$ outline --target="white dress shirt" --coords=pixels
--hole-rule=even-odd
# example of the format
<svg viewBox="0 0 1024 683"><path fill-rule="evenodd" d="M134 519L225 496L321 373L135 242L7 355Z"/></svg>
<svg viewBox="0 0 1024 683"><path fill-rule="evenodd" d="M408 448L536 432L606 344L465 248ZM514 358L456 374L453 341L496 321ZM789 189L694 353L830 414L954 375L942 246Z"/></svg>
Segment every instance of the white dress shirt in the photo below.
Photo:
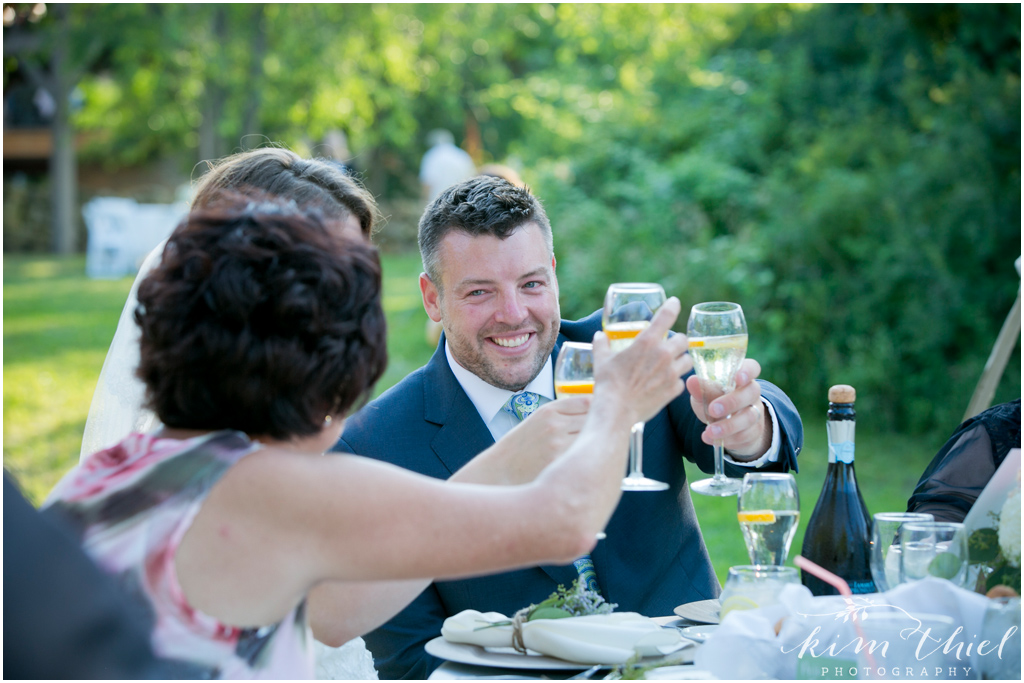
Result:
<svg viewBox="0 0 1024 683"><path fill-rule="evenodd" d="M457 380L489 429L496 442L519 423L519 419L502 409L512 395L518 393L494 387L460 365L453 357L446 340L445 349L448 362ZM541 371L524 390L533 392L542 397L541 405L555 399L553 380L553 364L549 356Z"/></svg>
<svg viewBox="0 0 1024 683"><path fill-rule="evenodd" d="M518 419L502 409L512 395L518 393L494 387L459 364L452 355L447 340L445 346L446 357L455 377L475 407L496 442L519 423ZM768 408L772 423L772 443L764 455L752 461L736 461L725 450L725 460L739 466L753 468L778 460L780 440L777 416L774 408L768 400L762 397L762 401ZM555 399L553 377L553 363L549 356L543 368L524 390L536 393L542 397L541 405Z"/></svg>

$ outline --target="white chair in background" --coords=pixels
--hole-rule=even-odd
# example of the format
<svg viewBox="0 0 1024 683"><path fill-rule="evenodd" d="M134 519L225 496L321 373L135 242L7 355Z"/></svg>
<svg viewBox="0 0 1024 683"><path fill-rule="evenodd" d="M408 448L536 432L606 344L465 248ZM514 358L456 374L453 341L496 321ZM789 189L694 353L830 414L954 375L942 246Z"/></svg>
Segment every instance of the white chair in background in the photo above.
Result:
<svg viewBox="0 0 1024 683"><path fill-rule="evenodd" d="M184 202L172 204L140 204L132 199L112 197L98 197L89 201L82 209L88 232L88 240L86 258L86 272L90 278L119 278L136 273L145 257L170 234L187 212L188 208Z"/></svg>

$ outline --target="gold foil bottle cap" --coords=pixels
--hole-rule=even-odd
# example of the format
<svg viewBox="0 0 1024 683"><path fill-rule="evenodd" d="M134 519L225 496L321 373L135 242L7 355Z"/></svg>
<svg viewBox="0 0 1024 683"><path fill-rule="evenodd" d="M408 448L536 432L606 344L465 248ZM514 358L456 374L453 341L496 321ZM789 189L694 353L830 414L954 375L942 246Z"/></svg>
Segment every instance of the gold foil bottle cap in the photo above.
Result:
<svg viewBox="0 0 1024 683"><path fill-rule="evenodd" d="M849 385L834 385L829 389L828 396L828 400L833 403L854 403L856 398L856 393L854 388Z"/></svg>

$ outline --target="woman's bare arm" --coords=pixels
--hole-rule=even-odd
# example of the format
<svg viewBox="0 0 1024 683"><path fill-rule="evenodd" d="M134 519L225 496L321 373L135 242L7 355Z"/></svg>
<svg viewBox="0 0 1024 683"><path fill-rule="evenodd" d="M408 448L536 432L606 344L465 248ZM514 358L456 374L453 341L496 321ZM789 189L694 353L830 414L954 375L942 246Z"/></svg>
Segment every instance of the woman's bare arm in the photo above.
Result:
<svg viewBox="0 0 1024 683"><path fill-rule="evenodd" d="M179 550L178 577L193 606L235 625L269 624L289 610L314 585L324 581L395 580L422 578L424 582L403 584L410 600L428 577L453 578L539 564L568 562L593 548L595 533L604 527L621 494L619 484L625 465L629 425L648 418L683 390L680 378L689 368L685 336L662 339L678 312L678 302L673 299L630 349L612 358L602 334L595 337L596 389L584 429L563 457L552 462L532 483L516 486L489 486L438 481L356 456L316 457L265 450L251 454L235 465L213 489ZM400 601L374 602L373 595L384 588L371 582L362 598L348 596L349 605L388 616L401 608Z"/></svg>

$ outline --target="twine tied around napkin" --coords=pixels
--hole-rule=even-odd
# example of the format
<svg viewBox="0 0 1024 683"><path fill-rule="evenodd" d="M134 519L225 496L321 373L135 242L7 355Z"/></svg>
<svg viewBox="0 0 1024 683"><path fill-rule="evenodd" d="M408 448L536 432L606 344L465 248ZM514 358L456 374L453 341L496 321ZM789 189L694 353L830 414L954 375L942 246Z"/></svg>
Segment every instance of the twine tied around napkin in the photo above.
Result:
<svg viewBox="0 0 1024 683"><path fill-rule="evenodd" d="M523 640L523 624L527 621L531 607L524 607L516 612L512 620L512 645L514 649L522 654L527 654L527 649Z"/></svg>
<svg viewBox="0 0 1024 683"><path fill-rule="evenodd" d="M522 609L511 619L497 612L481 613L474 610L465 610L445 620L441 633L448 642L475 645L486 648L512 648L521 654L533 652L577 663L613 665L622 664L634 656L649 657L669 654L690 643L675 629L664 629L652 620L637 613L609 613L557 619L535 619L527 622Z"/></svg>

